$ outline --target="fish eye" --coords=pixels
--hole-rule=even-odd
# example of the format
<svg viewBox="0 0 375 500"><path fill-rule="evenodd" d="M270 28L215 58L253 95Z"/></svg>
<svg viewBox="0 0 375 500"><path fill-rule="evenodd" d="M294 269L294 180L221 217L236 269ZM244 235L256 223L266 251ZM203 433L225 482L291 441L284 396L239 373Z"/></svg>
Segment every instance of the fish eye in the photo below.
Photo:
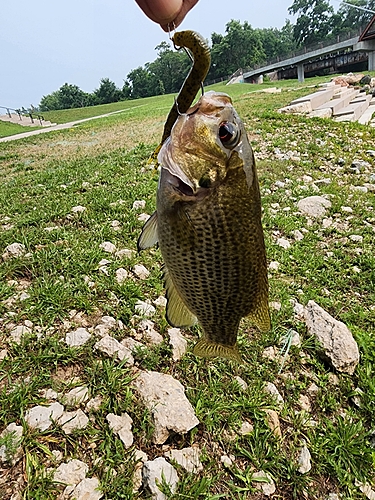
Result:
<svg viewBox="0 0 375 500"><path fill-rule="evenodd" d="M226 148L230 149L235 147L238 143L240 134L238 129L236 125L230 122L222 122L219 127L219 138L221 142Z"/></svg>

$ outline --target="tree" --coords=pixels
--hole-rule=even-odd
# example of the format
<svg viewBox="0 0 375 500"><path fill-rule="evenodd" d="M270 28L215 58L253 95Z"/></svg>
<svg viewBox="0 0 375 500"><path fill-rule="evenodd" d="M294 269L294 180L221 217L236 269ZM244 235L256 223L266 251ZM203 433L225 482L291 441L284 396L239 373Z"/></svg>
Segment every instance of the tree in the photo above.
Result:
<svg viewBox="0 0 375 500"><path fill-rule="evenodd" d="M42 112L60 109L60 105L57 91L56 91L49 94L47 95L42 97L39 106L39 110Z"/></svg>
<svg viewBox="0 0 375 500"><path fill-rule="evenodd" d="M155 92L158 85L158 82L155 75L151 74L147 69L142 67L138 67L130 72L127 76L127 81L131 90L131 98L134 99L153 96L157 94Z"/></svg>
<svg viewBox="0 0 375 500"><path fill-rule="evenodd" d="M234 73L237 69L249 67L265 60L266 56L262 44L261 37L258 30L254 30L246 20L243 25L239 21L231 20L226 26L226 35L221 35L213 32L211 39L212 43L212 49L211 53L212 59L211 69L209 75L209 79L217 78Z"/></svg>
<svg viewBox="0 0 375 500"><path fill-rule="evenodd" d="M367 12L363 10L352 7L342 3L339 8L335 17L334 27L333 30L334 34L340 34L352 30L357 30L365 27L372 17L374 15L370 12ZM375 0L348 0L348 3L374 11L375 11Z"/></svg>
<svg viewBox="0 0 375 500"><path fill-rule="evenodd" d="M58 109L65 109L83 107L90 105L90 100L92 99L89 94L81 90L77 85L65 83L57 92L60 108Z"/></svg>
<svg viewBox="0 0 375 500"><path fill-rule="evenodd" d="M94 95L98 104L104 104L119 101L121 97L121 90L117 88L115 83L108 78L102 78L100 82L99 88L94 91Z"/></svg>
<svg viewBox="0 0 375 500"><path fill-rule="evenodd" d="M319 42L326 38L332 31L332 22L334 14L334 10L327 0L295 0L288 10L290 14L298 16L294 28L294 37L297 42L302 45L307 45Z"/></svg>
<svg viewBox="0 0 375 500"><path fill-rule="evenodd" d="M294 51L298 47L293 35L293 24L287 19L285 24L281 30L274 28L257 29L261 38L262 46L267 60L277 57L287 55Z"/></svg>

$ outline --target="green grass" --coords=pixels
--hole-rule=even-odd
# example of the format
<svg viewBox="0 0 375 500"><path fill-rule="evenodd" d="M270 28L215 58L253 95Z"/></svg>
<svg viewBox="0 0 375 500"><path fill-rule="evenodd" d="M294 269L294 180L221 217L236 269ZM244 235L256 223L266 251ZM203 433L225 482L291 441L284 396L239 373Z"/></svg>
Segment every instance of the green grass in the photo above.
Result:
<svg viewBox="0 0 375 500"><path fill-rule="evenodd" d="M300 85L293 81L266 84L284 88L281 94L248 93L265 87L216 84L213 89L229 93L249 132L257 160L264 212L263 219L269 261L279 261L279 270L270 272L270 300L281 304L280 311L272 310L273 330L266 334L257 333L244 319L239 333L239 345L246 364L238 366L219 359L211 361L196 358L189 352L177 364L172 359L163 310L159 307L153 321L165 340L159 345L135 352L136 367L171 374L181 382L201 424L184 436L172 435L166 444L176 449L198 444L204 469L199 474L189 474L176 464L180 479L177 492L168 499L262 499L253 474L261 469L275 479L277 499L326 499L331 491L346 500L363 498L355 480L374 484L375 317L374 194L352 190L368 182L375 169L375 160L365 152L374 148L375 130L361 125L277 114L276 109L289 103L293 98L313 91L305 85L315 85L325 79L317 78ZM59 464L52 453L61 452L62 462L76 457L89 465L88 477L99 477L104 499L151 498L145 490L133 494L134 450L141 449L152 459L163 455L164 447L152 444L152 419L132 388L133 369L94 350L93 346L99 338L94 329L102 315L111 315L124 326L110 332L119 341L129 336L141 338L139 322L133 315L136 300L154 300L164 293L161 272L162 257L157 249L136 254L136 242L143 224L132 207L134 200L146 200L145 213L154 212L157 177L146 161L160 138L164 120L174 96L164 96L121 103L125 111L69 129L0 145L0 252L13 241L24 244L28 255L0 262L0 348L7 351L0 363L0 433L11 421L24 426L22 442L23 460L13 466L4 463L0 487L0 497L8 500L18 487L24 499L56 499L62 490L49 472ZM305 324L294 317L292 299L306 305L311 298L350 328L360 348L361 360L353 376L337 373L321 358L318 344L307 336ZM86 428L67 436L56 423L44 432L31 431L25 423L25 412L38 404L49 404L42 391L50 388L63 395L77 385L87 385L90 398L101 396L100 408L86 412L91 420ZM323 229L321 221L309 222L296 211L297 200L312 194L328 195L332 203L332 224ZM126 413L133 419L134 444L128 451L109 428L106 415ZM302 347L292 347L280 374L280 361L263 357L266 348L278 345L290 328L300 332ZM64 342L66 332L83 325L91 331L93 337L81 348L71 348ZM67 110L59 119L67 121L115 110L110 104L106 109ZM298 453L304 442L311 452L312 470L304 475L298 472ZM104 241L111 241L117 248L134 250L132 256L116 258L98 247ZM9 330L27 321L33 324L19 345L10 340ZM263 389L265 382L274 382L283 397L285 405L281 409ZM277 438L268 425L268 410L277 411L283 438ZM360 174L351 174L348 168L354 159L366 159L372 166ZM145 281L137 278L131 273L135 264L143 264L151 273ZM114 272L122 266L130 275L122 285L117 283ZM244 437L238 432L244 420L253 424L253 431ZM199 329L184 332L191 348L195 343ZM280 236L293 243L288 251L275 244ZM219 457L230 454L234 464L225 468ZM302 241L293 241L293 230L306 230ZM300 396L309 397L310 410L301 410ZM108 258L107 275L99 270L99 261ZM249 386L243 391L234 379L238 374ZM11 438L0 438L10 454L13 446ZM357 388L362 390L359 406L353 399ZM277 153L293 152L290 159L279 159ZM87 208L83 213L71 212L77 204ZM350 235L362 235L362 242L352 242ZM121 223L121 231L114 231L112 221ZM341 206L351 206L352 213L343 212Z"/></svg>
<svg viewBox="0 0 375 500"><path fill-rule="evenodd" d="M31 128L20 125L13 123L4 122L0 120L0 138L26 132L33 129L31 129ZM32 128L34 129L35 127Z"/></svg>

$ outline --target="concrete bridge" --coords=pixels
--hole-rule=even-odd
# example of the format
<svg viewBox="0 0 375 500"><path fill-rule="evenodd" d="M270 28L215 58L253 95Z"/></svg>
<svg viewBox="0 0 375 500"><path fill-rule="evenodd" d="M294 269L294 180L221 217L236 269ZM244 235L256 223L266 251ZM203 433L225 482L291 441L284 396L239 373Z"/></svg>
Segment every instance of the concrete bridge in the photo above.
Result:
<svg viewBox="0 0 375 500"><path fill-rule="evenodd" d="M305 70L305 65L319 61L325 58L326 64L322 64L321 67L326 67L334 64L335 57L341 57L346 56L349 64L351 57L353 63L368 59L368 71L375 71L375 38L362 40L364 32L362 35L358 35L342 41L323 47L297 54L284 60L274 62L265 66L252 69L243 73L243 78L246 83L255 83L265 74L288 69L297 68L297 75L300 82L304 82Z"/></svg>

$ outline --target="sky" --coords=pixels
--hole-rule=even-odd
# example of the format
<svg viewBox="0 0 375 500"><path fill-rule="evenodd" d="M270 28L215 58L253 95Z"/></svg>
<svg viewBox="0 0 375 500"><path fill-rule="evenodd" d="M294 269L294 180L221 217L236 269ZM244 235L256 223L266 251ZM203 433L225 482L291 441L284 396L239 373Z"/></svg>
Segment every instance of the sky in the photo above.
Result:
<svg viewBox="0 0 375 500"><path fill-rule="evenodd" d="M37 106L43 96L57 90L65 83L76 84L84 91L90 92L99 87L101 78L109 78L120 88L131 70L154 60L157 56L155 48L162 40L168 41L168 35L144 15L134 0L0 0L0 106L15 108ZM287 18L293 20L288 14L288 9L294 0L200 0L178 29L191 29L199 32L209 40L212 32L225 34L225 24L232 19L247 21L255 28L282 27Z"/></svg>

